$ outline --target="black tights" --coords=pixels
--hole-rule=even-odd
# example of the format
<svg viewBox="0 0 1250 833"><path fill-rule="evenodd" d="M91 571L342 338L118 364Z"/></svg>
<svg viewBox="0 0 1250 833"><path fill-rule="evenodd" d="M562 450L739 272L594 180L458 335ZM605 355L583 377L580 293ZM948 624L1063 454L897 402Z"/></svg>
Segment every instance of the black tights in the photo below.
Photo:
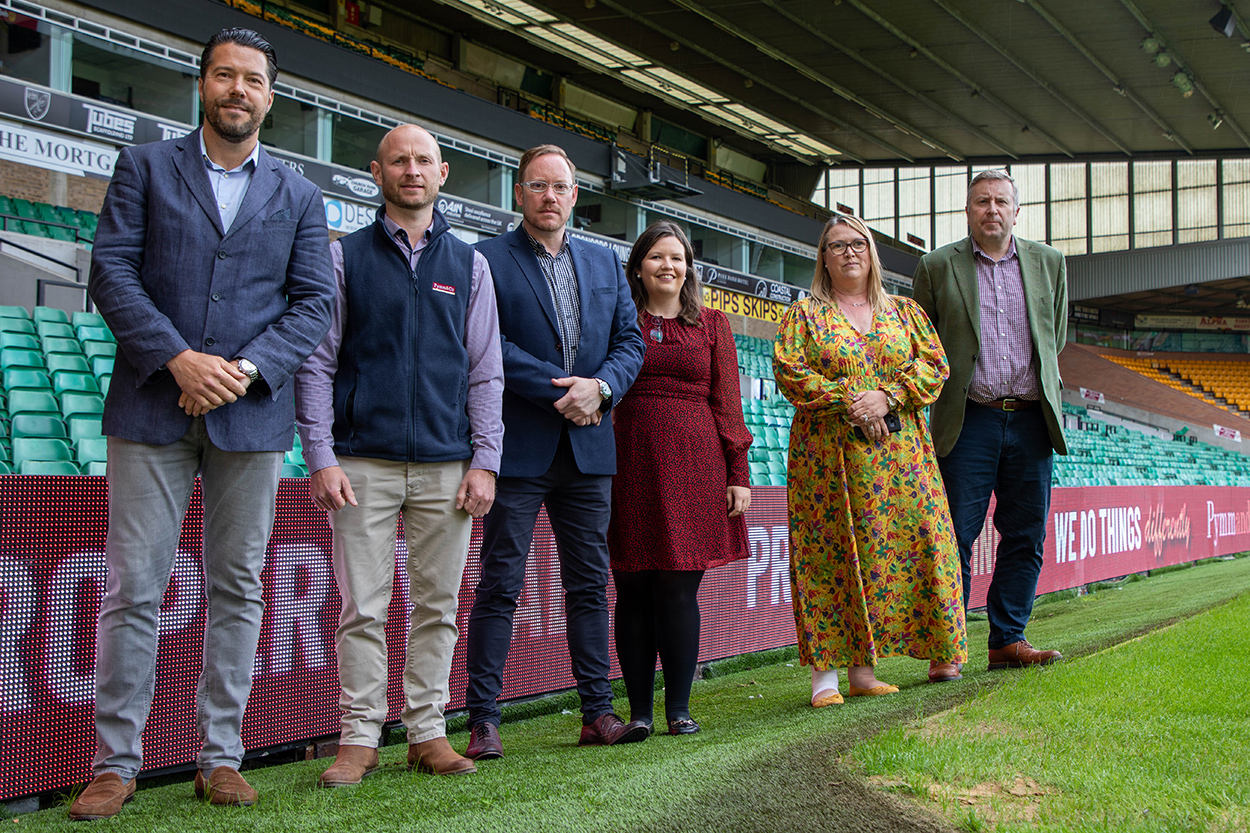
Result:
<svg viewBox="0 0 1250 833"><path fill-rule="evenodd" d="M655 666L658 652L664 674L666 720L689 718L689 699L698 657L700 618L697 595L703 571L650 571L614 572L616 592L615 621L615 646L631 707L631 720L652 720Z"/></svg>

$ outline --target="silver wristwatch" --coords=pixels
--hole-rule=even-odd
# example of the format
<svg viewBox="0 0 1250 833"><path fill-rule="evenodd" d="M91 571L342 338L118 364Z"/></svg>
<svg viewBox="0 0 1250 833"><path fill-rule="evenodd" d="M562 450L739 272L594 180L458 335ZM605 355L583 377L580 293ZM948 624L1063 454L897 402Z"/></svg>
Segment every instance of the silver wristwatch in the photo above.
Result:
<svg viewBox="0 0 1250 833"><path fill-rule="evenodd" d="M247 376L253 384L259 381L260 375L258 368L250 361L245 358L238 358L235 363L238 370Z"/></svg>
<svg viewBox="0 0 1250 833"><path fill-rule="evenodd" d="M595 380L598 384L601 401L609 401L612 397L612 390L608 383L602 379L596 378Z"/></svg>

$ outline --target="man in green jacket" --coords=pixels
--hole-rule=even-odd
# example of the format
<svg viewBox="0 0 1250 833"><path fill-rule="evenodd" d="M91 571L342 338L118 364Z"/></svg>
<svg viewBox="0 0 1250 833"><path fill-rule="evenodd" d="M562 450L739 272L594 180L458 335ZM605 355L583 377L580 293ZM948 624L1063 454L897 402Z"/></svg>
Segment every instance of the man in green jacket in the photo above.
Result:
<svg viewBox="0 0 1250 833"><path fill-rule="evenodd" d="M993 522L1000 536L986 600L989 623L989 670L1047 664L1062 658L1058 651L1033 649L1024 636L1036 592L1049 513L1053 453L1066 454L1061 418L1058 354L1065 344L1067 315L1066 269L1063 254L1049 246L1015 237L1012 232L1019 210L1019 190L1008 172L992 169L975 175L969 187L966 210L970 236L929 253L920 260L914 279L914 296L936 328L950 363L950 376L932 411L931 427L961 556L965 609L970 597L972 544L982 530L991 492L997 496ZM932 672L931 681L954 678Z"/></svg>

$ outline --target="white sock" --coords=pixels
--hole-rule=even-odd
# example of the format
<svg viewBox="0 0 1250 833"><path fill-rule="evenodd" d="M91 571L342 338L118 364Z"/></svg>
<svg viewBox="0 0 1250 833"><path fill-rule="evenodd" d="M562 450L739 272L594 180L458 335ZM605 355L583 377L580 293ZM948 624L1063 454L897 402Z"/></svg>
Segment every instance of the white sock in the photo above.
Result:
<svg viewBox="0 0 1250 833"><path fill-rule="evenodd" d="M815 698L819 693L830 690L836 692L838 691L838 670L836 667L825 671L820 671L813 667L812 672L812 697Z"/></svg>

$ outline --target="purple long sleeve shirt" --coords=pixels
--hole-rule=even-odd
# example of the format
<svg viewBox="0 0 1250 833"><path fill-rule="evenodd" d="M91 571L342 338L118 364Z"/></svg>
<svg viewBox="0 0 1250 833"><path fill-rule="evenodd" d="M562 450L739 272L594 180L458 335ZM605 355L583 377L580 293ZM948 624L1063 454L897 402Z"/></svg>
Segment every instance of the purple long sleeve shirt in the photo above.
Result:
<svg viewBox="0 0 1250 833"><path fill-rule="evenodd" d="M503 371L497 309L489 265L480 253L474 252L470 296L466 317L465 346L469 359L468 386L466 405L473 447L471 467L497 473L500 464L503 434L502 411ZM336 241L330 245L331 262L336 280L337 294L330 329L321 343L295 375L294 386L297 424L301 439L305 461L310 473L339 464L333 449L333 387L346 312L346 298L342 244ZM409 259L409 266L413 271L429 239L429 231L410 249L397 234L401 227L385 216L383 222L390 239Z"/></svg>

